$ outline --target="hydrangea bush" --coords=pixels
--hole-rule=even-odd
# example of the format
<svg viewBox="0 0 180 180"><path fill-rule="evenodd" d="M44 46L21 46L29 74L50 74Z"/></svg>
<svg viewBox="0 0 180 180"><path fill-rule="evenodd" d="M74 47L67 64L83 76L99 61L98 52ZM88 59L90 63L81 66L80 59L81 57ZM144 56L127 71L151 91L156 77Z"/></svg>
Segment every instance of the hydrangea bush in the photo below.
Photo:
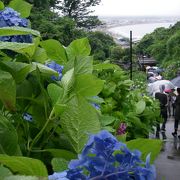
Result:
<svg viewBox="0 0 180 180"><path fill-rule="evenodd" d="M21 18L19 13L11 8L7 7L4 10L0 11L0 28L5 27L19 26L20 27L28 27L28 20L24 18ZM28 43L32 43L32 36L30 35L14 35L12 36L0 36L0 41L9 42L13 42Z"/></svg>
<svg viewBox="0 0 180 180"><path fill-rule="evenodd" d="M155 171L155 167L152 165L150 165L150 154L146 158L146 162L141 161L141 152L137 150L132 151L128 149L126 145L120 142L111 134L107 130L102 130L101 132L95 135L91 135L89 139L82 152L77 160L72 160L69 164L69 170L51 175L49 176L49 180L108 180L125 180L134 179L139 180L144 179L149 180L153 180L156 178Z"/></svg>

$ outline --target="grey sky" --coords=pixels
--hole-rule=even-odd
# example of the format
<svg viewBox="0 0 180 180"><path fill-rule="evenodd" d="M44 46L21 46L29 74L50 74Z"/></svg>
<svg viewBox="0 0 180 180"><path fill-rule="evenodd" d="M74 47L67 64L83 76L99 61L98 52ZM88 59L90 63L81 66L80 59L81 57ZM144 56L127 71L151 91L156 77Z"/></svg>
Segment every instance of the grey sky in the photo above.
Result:
<svg viewBox="0 0 180 180"><path fill-rule="evenodd" d="M180 0L102 0L101 5L95 7L95 15L111 15L113 16L118 15L123 16L138 15L136 16L151 15L176 16L180 16Z"/></svg>

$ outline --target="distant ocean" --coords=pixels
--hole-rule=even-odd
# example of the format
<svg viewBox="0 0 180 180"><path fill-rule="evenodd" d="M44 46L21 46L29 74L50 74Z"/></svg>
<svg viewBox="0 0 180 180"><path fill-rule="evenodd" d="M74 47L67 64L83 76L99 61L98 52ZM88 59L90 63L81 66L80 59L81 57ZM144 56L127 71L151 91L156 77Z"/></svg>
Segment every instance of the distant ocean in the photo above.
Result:
<svg viewBox="0 0 180 180"><path fill-rule="evenodd" d="M111 28L108 29L109 32L116 35L116 37L118 36L129 37L130 31L132 31L133 39L137 39L138 40L142 38L145 34L153 32L156 28L162 27L169 28L170 26L175 24L177 22L170 22L166 23L151 23L139 24L127 25L123 25Z"/></svg>

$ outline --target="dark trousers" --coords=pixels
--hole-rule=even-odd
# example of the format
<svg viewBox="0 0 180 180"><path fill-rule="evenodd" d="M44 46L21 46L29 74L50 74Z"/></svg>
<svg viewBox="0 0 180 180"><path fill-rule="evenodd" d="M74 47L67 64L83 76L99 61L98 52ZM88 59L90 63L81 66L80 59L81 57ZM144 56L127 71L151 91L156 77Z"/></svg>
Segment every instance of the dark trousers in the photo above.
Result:
<svg viewBox="0 0 180 180"><path fill-rule="evenodd" d="M174 127L176 133L178 128L179 119L175 118Z"/></svg>

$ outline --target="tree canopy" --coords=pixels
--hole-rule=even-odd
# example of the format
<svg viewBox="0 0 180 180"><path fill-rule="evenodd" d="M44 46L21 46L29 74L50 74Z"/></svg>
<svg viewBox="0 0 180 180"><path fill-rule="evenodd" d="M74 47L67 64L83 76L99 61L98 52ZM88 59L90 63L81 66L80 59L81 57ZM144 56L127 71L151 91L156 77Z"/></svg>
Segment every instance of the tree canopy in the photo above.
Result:
<svg viewBox="0 0 180 180"><path fill-rule="evenodd" d="M59 3L57 7L61 12L64 16L67 16L71 18L76 21L78 26L81 27L87 27L87 22L89 23L88 28L92 27L89 25L92 24L92 26L95 26L97 23L99 26L100 22L97 17L98 16L90 16L90 14L94 11L89 8L100 4L101 0L59 0Z"/></svg>

